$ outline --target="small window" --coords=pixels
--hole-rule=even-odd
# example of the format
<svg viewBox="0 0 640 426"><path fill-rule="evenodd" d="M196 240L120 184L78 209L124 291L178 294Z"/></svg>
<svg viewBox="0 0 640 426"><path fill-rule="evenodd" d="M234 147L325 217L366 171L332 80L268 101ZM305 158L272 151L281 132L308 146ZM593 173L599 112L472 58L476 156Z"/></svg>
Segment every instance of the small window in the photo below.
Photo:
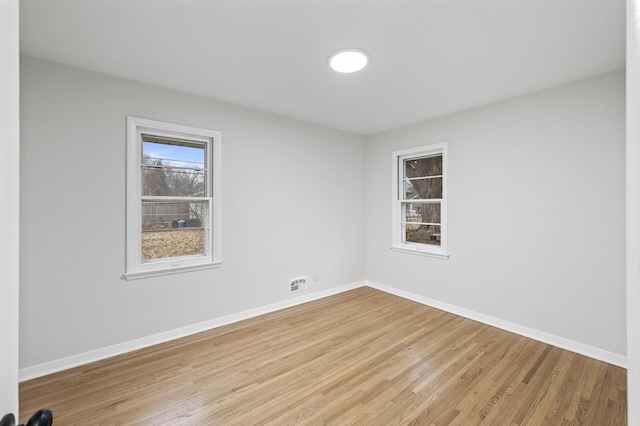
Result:
<svg viewBox="0 0 640 426"><path fill-rule="evenodd" d="M392 249L396 250L447 258L447 232L446 215L447 211L446 196L446 142L393 152L393 214Z"/></svg>
<svg viewBox="0 0 640 426"><path fill-rule="evenodd" d="M220 248L220 132L131 117L128 117L127 158L127 232L126 278L131 279L195 269L215 267L221 263Z"/></svg>

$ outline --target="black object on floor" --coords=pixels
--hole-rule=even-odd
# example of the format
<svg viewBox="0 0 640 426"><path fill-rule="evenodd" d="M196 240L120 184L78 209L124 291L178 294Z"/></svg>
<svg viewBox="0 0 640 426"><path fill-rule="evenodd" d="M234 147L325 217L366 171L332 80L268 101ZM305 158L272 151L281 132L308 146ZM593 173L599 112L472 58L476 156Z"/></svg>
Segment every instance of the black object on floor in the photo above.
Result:
<svg viewBox="0 0 640 426"><path fill-rule="evenodd" d="M13 414L11 413L4 415L3 417L0 421L0 426L15 426L15 418Z"/></svg>
<svg viewBox="0 0 640 426"><path fill-rule="evenodd" d="M0 421L0 426L51 426L53 423L53 415L50 409L41 409L34 413L30 418L26 425L16 425L15 420L15 416L11 413L4 416Z"/></svg>

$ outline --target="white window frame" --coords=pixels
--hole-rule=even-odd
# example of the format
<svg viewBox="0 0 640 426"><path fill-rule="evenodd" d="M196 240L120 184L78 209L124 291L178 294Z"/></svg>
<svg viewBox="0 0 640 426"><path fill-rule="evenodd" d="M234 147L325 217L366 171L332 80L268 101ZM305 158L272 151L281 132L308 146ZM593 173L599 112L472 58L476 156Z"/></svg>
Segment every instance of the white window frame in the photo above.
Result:
<svg viewBox="0 0 640 426"><path fill-rule="evenodd" d="M445 259L449 258L447 231L448 233L447 216L447 180L448 176L447 159L447 141L423 146L394 151L392 155L392 242L391 247L393 251L416 254ZM442 199L439 199L441 210L441 235L440 246L425 244L405 242L402 234L403 230L402 223L403 219L402 205L408 201L403 199L404 190L403 186L404 174L404 168L403 164L405 160L420 158L435 155L442 155L442 185ZM419 203L419 199L410 201ZM425 199L424 203L431 202Z"/></svg>
<svg viewBox="0 0 640 426"><path fill-rule="evenodd" d="M221 134L217 131L128 116L127 121L126 229L126 262L124 278L128 280L218 267L222 264L221 245ZM205 196L197 200L209 202L209 212L205 228L210 230L205 235L205 255L174 258L167 258L143 262L141 253L142 205L143 198L142 191L141 167L142 161L142 134L171 138L176 138L206 144L207 157L205 160L208 171Z"/></svg>

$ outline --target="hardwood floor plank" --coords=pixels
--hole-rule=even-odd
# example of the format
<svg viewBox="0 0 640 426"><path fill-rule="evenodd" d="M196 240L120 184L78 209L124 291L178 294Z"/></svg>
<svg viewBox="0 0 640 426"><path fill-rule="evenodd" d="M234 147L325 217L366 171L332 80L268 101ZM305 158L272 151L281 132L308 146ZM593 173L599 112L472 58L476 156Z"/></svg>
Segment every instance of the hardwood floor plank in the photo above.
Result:
<svg viewBox="0 0 640 426"><path fill-rule="evenodd" d="M31 413L44 406L53 409L56 425L190 425L442 425L626 425L626 370L369 288L362 288L319 300L30 381L20 383L20 413Z"/></svg>

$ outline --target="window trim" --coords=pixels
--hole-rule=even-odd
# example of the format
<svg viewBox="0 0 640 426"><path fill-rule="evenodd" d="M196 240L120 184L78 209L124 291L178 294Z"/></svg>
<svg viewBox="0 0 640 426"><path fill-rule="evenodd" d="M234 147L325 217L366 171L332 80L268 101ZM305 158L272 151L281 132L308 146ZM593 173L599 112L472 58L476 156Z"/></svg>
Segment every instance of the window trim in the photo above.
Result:
<svg viewBox="0 0 640 426"><path fill-rule="evenodd" d="M448 240L447 205L448 195L447 191L448 167L447 142L442 142L394 151L392 153L392 236L391 251L421 255L443 259L448 259ZM441 235L440 246L415 243L404 243L402 236L402 204L408 201L401 198L401 188L403 184L404 173L402 163L408 159L425 157L434 155L442 155L442 175L443 183L441 204Z"/></svg>
<svg viewBox="0 0 640 426"><path fill-rule="evenodd" d="M221 243L221 132L210 130L130 116L127 116L126 183L126 246L124 279L131 280L195 270L217 268L222 264ZM199 199L208 200L210 206L208 222L210 231L205 241L209 240L208 251L204 256L185 257L180 259L170 258L149 262L141 262L141 234L142 214L141 201L143 197L141 191L142 134L152 135L190 140L207 144L207 161L208 175L206 185L206 196Z"/></svg>

